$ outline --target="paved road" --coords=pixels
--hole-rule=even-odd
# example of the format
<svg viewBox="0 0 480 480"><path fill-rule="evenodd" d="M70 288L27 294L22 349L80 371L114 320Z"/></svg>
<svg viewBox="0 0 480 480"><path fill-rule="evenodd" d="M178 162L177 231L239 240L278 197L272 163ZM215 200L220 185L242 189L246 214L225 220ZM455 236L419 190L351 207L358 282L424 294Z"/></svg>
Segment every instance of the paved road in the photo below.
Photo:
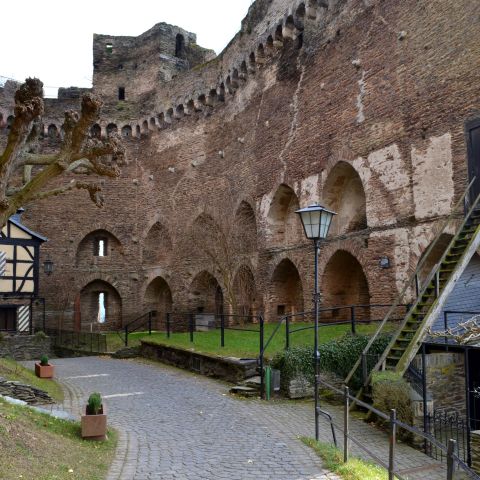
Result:
<svg viewBox="0 0 480 480"><path fill-rule="evenodd" d="M222 480L298 480L337 480L337 476L324 470L318 457L298 440L294 426L285 416L274 418L277 412L266 408L265 402L254 402L233 398L227 394L228 385L166 366L102 358L56 359L56 372L66 391L65 407L77 414L91 392L99 390L106 398L109 422L120 431L120 441L116 457L107 479L138 480Z"/></svg>
<svg viewBox="0 0 480 480"><path fill-rule="evenodd" d="M91 392L98 391L106 398L109 422L120 431L120 439L116 457L107 480L192 480L338 480L337 476L324 470L319 458L298 440L298 436L313 436L313 403L281 401L277 402L239 399L229 396L227 384L160 364L104 358L88 357L55 360L57 374L66 391L65 408L77 414ZM434 480L446 478L444 465L403 444L397 444L396 460L404 478L419 480ZM355 437L385 461L388 457L388 439L386 435L362 421L352 418L350 427ZM321 436L324 441L331 441L331 433L327 423L322 423ZM328 406L336 421L341 424L342 407ZM352 453L367 458L364 453L353 445Z"/></svg>

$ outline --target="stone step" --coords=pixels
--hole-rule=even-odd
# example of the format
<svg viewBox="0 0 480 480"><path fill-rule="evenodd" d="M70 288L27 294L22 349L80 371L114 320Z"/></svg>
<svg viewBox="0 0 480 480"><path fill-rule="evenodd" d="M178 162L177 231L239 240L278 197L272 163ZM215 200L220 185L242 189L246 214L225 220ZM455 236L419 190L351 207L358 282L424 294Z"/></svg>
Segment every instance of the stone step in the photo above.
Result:
<svg viewBox="0 0 480 480"><path fill-rule="evenodd" d="M249 387L242 385L238 385L236 386L235 386L230 389L230 393L246 397L254 397L258 396L259 391L255 388Z"/></svg>

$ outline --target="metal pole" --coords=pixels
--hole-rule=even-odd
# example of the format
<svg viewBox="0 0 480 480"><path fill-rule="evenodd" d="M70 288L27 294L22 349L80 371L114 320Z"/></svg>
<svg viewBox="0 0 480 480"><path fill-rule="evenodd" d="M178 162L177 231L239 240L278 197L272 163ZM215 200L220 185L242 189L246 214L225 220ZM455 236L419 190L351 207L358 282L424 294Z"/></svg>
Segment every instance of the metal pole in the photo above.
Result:
<svg viewBox="0 0 480 480"><path fill-rule="evenodd" d="M287 351L290 347L290 319L288 315L285 318L285 329L286 337L285 348Z"/></svg>
<svg viewBox="0 0 480 480"><path fill-rule="evenodd" d="M125 346L128 346L128 325L126 325L125 328Z"/></svg>
<svg viewBox="0 0 480 480"><path fill-rule="evenodd" d="M260 316L259 320L260 322L260 352L259 359L260 377L261 383L260 387L261 397L263 400L265 391L264 384L264 371L263 367L264 345L264 323L263 316Z"/></svg>
<svg viewBox="0 0 480 480"><path fill-rule="evenodd" d="M448 328L448 313L446 310L444 313L444 331L446 332ZM448 343L447 337L445 335L444 339L444 343Z"/></svg>
<svg viewBox="0 0 480 480"><path fill-rule="evenodd" d="M466 402L467 424L467 436L466 434L467 442L467 462L468 466L471 466L471 460L472 462L471 453L471 443L470 439L471 429L471 416L470 393L470 376L469 369L470 371L469 358L469 348L465 346L464 361L465 380L466 398Z"/></svg>
<svg viewBox="0 0 480 480"><path fill-rule="evenodd" d="M356 333L355 315L355 306L351 306L350 308L351 312L351 331L354 336Z"/></svg>
<svg viewBox="0 0 480 480"><path fill-rule="evenodd" d="M167 338L170 338L170 313L166 313L166 324L167 334Z"/></svg>
<svg viewBox="0 0 480 480"><path fill-rule="evenodd" d="M190 338L190 342L193 342L194 340L193 332L194 326L194 318L193 314L190 314L189 317L189 326Z"/></svg>
<svg viewBox="0 0 480 480"><path fill-rule="evenodd" d="M319 316L319 301L318 278L318 265L319 243L319 239L315 239L314 242L314 314L314 360L315 380L314 384L315 406L315 438L317 442L319 439L319 407L320 409L319 400L319 387L320 365L320 356L318 348L318 338Z"/></svg>
<svg viewBox="0 0 480 480"><path fill-rule="evenodd" d="M394 480L395 466L395 457L396 435L396 410L392 409L390 413L390 424L389 447L389 454L388 477L389 480Z"/></svg>
<svg viewBox="0 0 480 480"><path fill-rule="evenodd" d="M45 331L46 325L46 309L45 298L42 299L43 307L43 331Z"/></svg>
<svg viewBox="0 0 480 480"><path fill-rule="evenodd" d="M225 345L225 337L224 339L225 331L225 320L223 312L220 317L221 325L221 347L224 347Z"/></svg>
<svg viewBox="0 0 480 480"><path fill-rule="evenodd" d="M422 343L422 350L421 354L422 364L422 386L423 408L423 427L424 433L427 433L428 426L427 421L427 396L426 373L426 348L425 343ZM427 455L427 440L428 439L424 438L424 450Z"/></svg>
<svg viewBox="0 0 480 480"><path fill-rule="evenodd" d="M362 353L362 360L361 358L362 366L362 377L363 385L366 386L367 384L368 371L367 368L366 354L364 353Z"/></svg>
<svg viewBox="0 0 480 480"><path fill-rule="evenodd" d="M448 442L447 453L447 480L452 480L453 478L454 468L455 464L453 455L455 450L456 442L455 440L451 439L450 438Z"/></svg>
<svg viewBox="0 0 480 480"><path fill-rule="evenodd" d="M346 386L344 386L344 463L348 462L349 452L348 438L349 432L349 388Z"/></svg>
<svg viewBox="0 0 480 480"><path fill-rule="evenodd" d="M149 335L153 334L152 333L152 313L150 310L148 313L148 321Z"/></svg>

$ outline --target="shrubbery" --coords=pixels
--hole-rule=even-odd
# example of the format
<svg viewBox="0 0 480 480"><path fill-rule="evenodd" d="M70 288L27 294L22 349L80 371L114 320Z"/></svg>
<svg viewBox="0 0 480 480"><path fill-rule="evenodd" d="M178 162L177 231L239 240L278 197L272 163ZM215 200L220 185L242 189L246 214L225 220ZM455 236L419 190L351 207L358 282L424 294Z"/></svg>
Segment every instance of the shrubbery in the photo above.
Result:
<svg viewBox="0 0 480 480"><path fill-rule="evenodd" d="M392 409L396 409L397 418L404 423L411 425L413 424L413 410L410 395L410 387L407 381L399 374L393 371L384 371L382 372L374 372L372 375L372 384L373 406L377 409L388 414ZM398 431L399 438L405 440L409 440L411 436L410 432L400 429ZM378 418L377 420L380 424L384 423L383 419Z"/></svg>
<svg viewBox="0 0 480 480"><path fill-rule="evenodd" d="M359 357L369 341L369 337L365 335L354 335L348 334L343 337L326 343L319 346L321 371L327 371L335 374L342 378L345 378ZM313 352L313 346L298 346L277 354L272 361L272 367L281 370L282 385L286 386L292 378L300 375L308 379L313 383L314 377ZM373 344L370 350L369 354L382 354L390 340L390 336L380 336ZM361 369L359 368L351 383L352 387L358 388L360 384Z"/></svg>

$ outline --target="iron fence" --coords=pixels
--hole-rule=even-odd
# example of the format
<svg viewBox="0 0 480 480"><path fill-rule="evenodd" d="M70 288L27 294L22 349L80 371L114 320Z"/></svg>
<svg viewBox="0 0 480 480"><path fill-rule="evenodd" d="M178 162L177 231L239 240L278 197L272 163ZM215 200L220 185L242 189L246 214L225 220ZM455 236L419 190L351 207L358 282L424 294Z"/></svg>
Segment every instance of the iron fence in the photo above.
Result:
<svg viewBox="0 0 480 480"><path fill-rule="evenodd" d="M107 338L105 334L92 332L79 332L55 329L46 329L45 333L52 338L52 342L54 347L66 348L88 353L107 353Z"/></svg>

